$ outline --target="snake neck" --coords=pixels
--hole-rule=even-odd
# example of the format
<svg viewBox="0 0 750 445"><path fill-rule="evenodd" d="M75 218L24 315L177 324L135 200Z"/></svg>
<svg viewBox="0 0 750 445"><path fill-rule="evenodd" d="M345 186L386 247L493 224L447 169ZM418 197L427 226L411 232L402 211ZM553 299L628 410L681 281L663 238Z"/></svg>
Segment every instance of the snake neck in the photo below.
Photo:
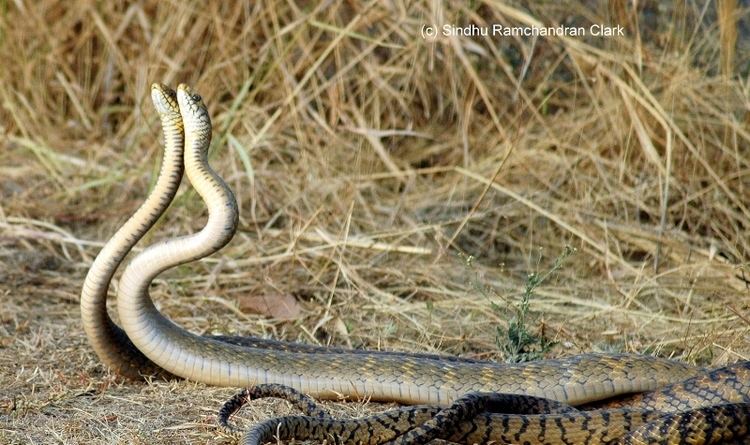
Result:
<svg viewBox="0 0 750 445"><path fill-rule="evenodd" d="M185 156L186 174L189 180L208 208L209 218L206 227L200 232L203 237L202 242L207 244L201 253L204 257L219 250L229 242L237 229L239 214L235 197L232 191L219 175L212 169L208 163L206 150L190 150Z"/></svg>

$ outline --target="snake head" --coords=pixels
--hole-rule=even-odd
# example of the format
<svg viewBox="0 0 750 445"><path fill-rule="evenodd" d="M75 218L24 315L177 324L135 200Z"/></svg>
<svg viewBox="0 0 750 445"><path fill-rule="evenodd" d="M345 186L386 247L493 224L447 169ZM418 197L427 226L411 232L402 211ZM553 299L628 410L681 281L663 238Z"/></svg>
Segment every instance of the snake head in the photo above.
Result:
<svg viewBox="0 0 750 445"><path fill-rule="evenodd" d="M166 85L159 83L154 83L151 87L151 95L152 101L158 113L163 116L168 115L179 114L179 108L176 92Z"/></svg>
<svg viewBox="0 0 750 445"><path fill-rule="evenodd" d="M191 134L199 134L204 135L211 132L211 124L208 110L200 95L195 92L192 88L185 84L179 84L177 91L177 98L185 129L186 135Z"/></svg>

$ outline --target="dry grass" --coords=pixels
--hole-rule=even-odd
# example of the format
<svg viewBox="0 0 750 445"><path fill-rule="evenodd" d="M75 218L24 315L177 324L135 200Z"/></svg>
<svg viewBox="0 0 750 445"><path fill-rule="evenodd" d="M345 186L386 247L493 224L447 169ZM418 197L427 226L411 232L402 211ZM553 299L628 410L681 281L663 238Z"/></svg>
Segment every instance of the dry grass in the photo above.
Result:
<svg viewBox="0 0 750 445"><path fill-rule="evenodd" d="M160 130L147 96L150 82L191 83L208 100L216 129L211 161L236 192L241 208L241 231L221 254L166 274L152 292L170 317L196 332L249 333L314 343L462 354L504 360L494 335L513 315L492 309L519 302L528 273L548 270L567 244L578 251L530 300L529 328L559 342L549 356L596 350L650 352L710 365L749 358L750 158L749 12L732 1L683 3L675 11L647 1L636 12L626 1L554 4L526 8L488 0L461 7L459 2L329 2L322 6L284 2L142 2L131 4L45 1L5 3L0 14L0 262L0 443L234 443L214 427L214 412L233 389L210 388L188 382L122 383L98 363L80 329L77 303L80 284L98 247L141 202L158 168ZM625 38L420 37L423 23L531 26L537 24L613 23L625 26ZM198 230L204 222L203 204L186 186L146 243ZM285 323L236 310L238 298L255 294L295 296L304 309L299 319ZM285 411L282 403L261 403L243 413L251 421ZM337 410L353 415L370 406L333 404Z"/></svg>

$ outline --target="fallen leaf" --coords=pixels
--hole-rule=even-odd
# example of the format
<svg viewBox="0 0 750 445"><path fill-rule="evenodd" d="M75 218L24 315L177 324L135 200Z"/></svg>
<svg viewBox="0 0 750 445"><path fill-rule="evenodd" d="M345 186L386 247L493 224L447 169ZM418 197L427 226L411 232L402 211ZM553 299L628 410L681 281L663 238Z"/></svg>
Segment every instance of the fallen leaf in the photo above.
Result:
<svg viewBox="0 0 750 445"><path fill-rule="evenodd" d="M238 298L238 302L239 308L242 312L266 315L279 320L293 320L300 317L301 307L295 298L290 295L246 295Z"/></svg>

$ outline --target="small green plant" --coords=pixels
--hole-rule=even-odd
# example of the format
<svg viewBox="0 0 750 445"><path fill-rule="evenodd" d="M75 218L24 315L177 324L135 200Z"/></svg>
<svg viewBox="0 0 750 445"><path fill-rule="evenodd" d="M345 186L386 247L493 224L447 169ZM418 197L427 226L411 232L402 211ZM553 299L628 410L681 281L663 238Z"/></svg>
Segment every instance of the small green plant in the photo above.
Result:
<svg viewBox="0 0 750 445"><path fill-rule="evenodd" d="M529 308L531 299L536 289L547 280L550 276L561 268L565 260L575 252L575 248L567 245L563 251L555 260L550 270L543 273L530 273L527 278L525 288L519 304L511 305L514 313L508 324L507 329L497 326L496 343L505 355L508 362L516 363L539 359L543 357L556 343L546 337L544 333L533 333L529 328ZM507 314L507 310L495 303L491 302L493 309L502 314Z"/></svg>
<svg viewBox="0 0 750 445"><path fill-rule="evenodd" d="M555 260L550 270L543 273L532 273L528 275L524 291L518 304L507 303L507 308L492 300L504 299L490 287L481 285L478 277L474 277L472 284L475 289L490 300L491 307L505 318L510 317L507 329L499 325L496 329L496 343L505 356L507 362L516 363L534 360L542 358L556 343L546 337L543 332L536 334L529 329L530 322L529 315L530 302L536 289L541 285L554 273L560 269L567 258L577 250L570 246L566 246L563 251ZM465 256L464 260L468 268L473 267L474 256ZM512 308L510 316L508 307Z"/></svg>

